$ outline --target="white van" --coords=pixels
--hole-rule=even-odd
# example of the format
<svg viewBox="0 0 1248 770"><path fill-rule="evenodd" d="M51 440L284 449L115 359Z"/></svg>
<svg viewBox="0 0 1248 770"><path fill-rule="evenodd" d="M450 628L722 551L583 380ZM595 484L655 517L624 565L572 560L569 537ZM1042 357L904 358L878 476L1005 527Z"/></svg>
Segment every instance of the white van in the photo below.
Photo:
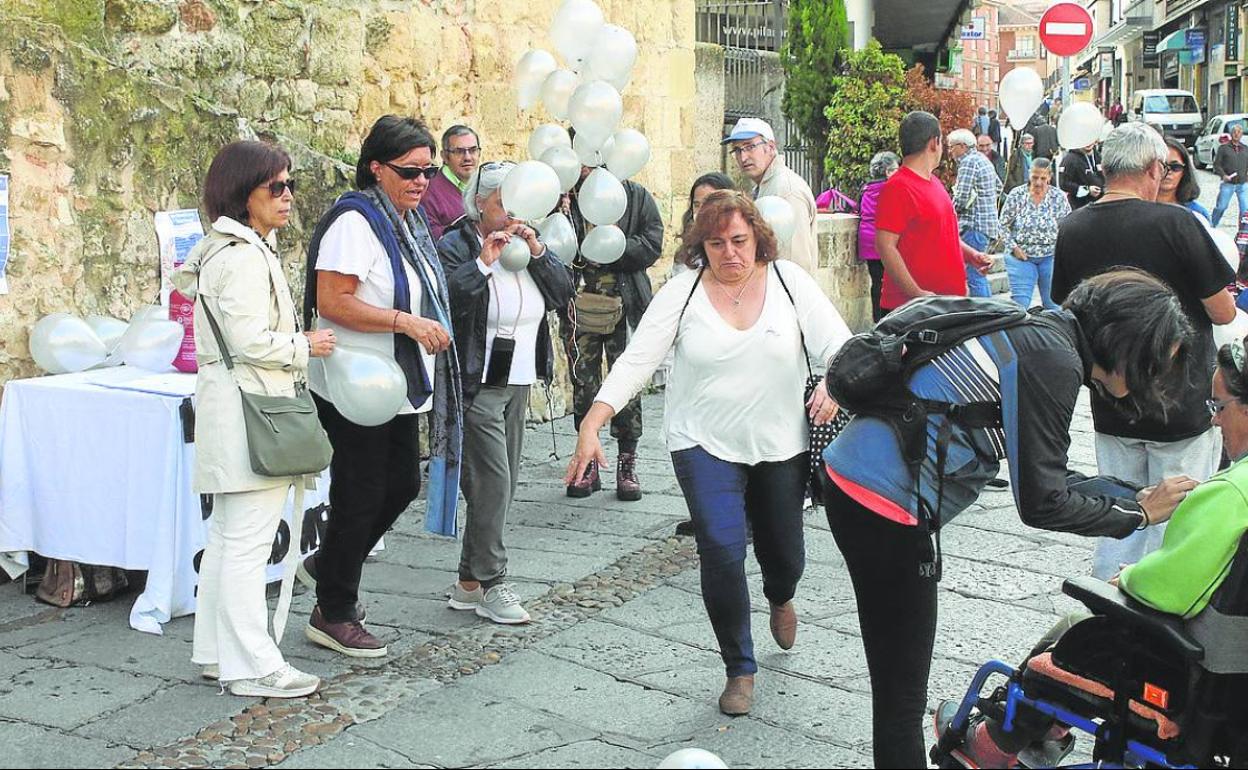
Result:
<svg viewBox="0 0 1248 770"><path fill-rule="evenodd" d="M1157 126L1167 135L1180 140L1190 148L1194 147L1203 126L1202 114L1195 97L1190 91L1175 89L1146 89L1135 91L1128 114L1128 120L1134 122L1143 122Z"/></svg>

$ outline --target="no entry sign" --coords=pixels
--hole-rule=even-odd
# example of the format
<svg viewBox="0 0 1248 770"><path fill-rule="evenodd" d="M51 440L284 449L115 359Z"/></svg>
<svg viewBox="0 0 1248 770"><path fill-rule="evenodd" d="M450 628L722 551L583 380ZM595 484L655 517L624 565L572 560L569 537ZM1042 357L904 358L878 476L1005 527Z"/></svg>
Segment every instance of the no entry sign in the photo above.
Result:
<svg viewBox="0 0 1248 770"><path fill-rule="evenodd" d="M1080 5L1069 1L1051 6L1041 17L1039 31L1041 43L1051 52L1061 56L1073 55L1083 50L1091 41L1093 33L1093 21L1087 10Z"/></svg>

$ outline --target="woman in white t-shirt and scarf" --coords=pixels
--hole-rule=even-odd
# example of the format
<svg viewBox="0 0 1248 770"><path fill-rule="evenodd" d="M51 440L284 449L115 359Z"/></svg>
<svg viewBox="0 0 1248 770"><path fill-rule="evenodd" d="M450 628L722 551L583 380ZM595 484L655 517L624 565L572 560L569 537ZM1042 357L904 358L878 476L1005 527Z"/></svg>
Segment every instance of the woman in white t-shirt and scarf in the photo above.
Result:
<svg viewBox="0 0 1248 770"><path fill-rule="evenodd" d="M770 607L772 637L783 650L795 642L797 618L791 601L804 568L803 508L808 468L807 409L818 424L832 420L838 407L820 384L803 410L808 354L824 367L851 333L813 278L792 261L776 261L777 239L749 197L734 191L717 191L706 197L680 251L692 263L706 266L672 278L655 296L625 352L606 379L580 429L577 449L566 474L570 484L590 461L605 462L598 431L644 386L670 350L675 354L666 390L665 435L675 470L693 520L701 566L701 584L704 603L719 643L728 678L718 704L724 714L741 715L751 708L756 665L750 631L750 602L745 571L748 520Z"/></svg>
<svg viewBox="0 0 1248 770"><path fill-rule="evenodd" d="M531 620L511 586L506 582L507 554L503 539L504 524L517 486L530 388L540 380L548 382L553 378L553 349L546 311L566 307L574 292L570 271L542 244L533 228L509 217L503 207L500 187L515 163L497 162L483 164L468 180L463 196L465 216L445 232L437 247L446 274L451 298L454 335L464 382L465 423L463 492L468 506L457 581L451 586L448 606L504 624L522 624ZM503 247L515 239L523 240L531 260L519 271L506 270L499 260Z"/></svg>

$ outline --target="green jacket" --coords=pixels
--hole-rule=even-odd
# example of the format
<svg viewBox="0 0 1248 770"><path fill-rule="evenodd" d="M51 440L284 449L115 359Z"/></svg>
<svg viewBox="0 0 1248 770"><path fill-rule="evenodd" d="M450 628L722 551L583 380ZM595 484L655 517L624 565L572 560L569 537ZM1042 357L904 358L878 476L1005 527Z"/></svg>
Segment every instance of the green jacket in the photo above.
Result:
<svg viewBox="0 0 1248 770"><path fill-rule="evenodd" d="M1212 595L1223 581L1241 538L1248 529L1248 459L1241 459L1191 492L1175 511L1167 527L1161 548L1123 571L1119 581L1120 588L1141 602L1160 611L1190 619L1206 608Z"/></svg>

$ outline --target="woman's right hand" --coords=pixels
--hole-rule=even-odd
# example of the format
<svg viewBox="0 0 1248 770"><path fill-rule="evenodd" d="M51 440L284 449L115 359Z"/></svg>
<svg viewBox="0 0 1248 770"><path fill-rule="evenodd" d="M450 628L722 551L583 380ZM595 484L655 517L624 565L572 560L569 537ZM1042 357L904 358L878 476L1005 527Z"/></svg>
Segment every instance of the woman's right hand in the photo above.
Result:
<svg viewBox="0 0 1248 770"><path fill-rule="evenodd" d="M304 332L308 339L309 343L309 356L320 358L327 357L331 355L336 345L336 337L333 329L323 329L325 330L310 331Z"/></svg>
<svg viewBox="0 0 1248 770"><path fill-rule="evenodd" d="M1014 257L1020 260L1026 261L1028 258L1024 251L1020 247L1014 246L1012 252Z"/></svg>
<svg viewBox="0 0 1248 770"><path fill-rule="evenodd" d="M589 426L583 424L578 436L577 446L567 468L564 479L565 485L573 485L581 479L586 469L592 461L597 461L599 467L605 470L609 469L601 442L597 430L591 430Z"/></svg>
<svg viewBox="0 0 1248 770"><path fill-rule="evenodd" d="M419 343L428 354L436 354L447 350L450 346L450 337L445 328L438 322L408 313L402 313L398 325L398 331Z"/></svg>
<svg viewBox="0 0 1248 770"><path fill-rule="evenodd" d="M497 231L485 237L479 258L487 267L492 265L498 260L502 249L509 241L513 237L512 234L506 231Z"/></svg>
<svg viewBox="0 0 1248 770"><path fill-rule="evenodd" d="M1188 476L1182 475L1164 479L1156 485L1142 489L1137 498L1145 512L1150 527L1168 521L1176 508L1199 483Z"/></svg>

